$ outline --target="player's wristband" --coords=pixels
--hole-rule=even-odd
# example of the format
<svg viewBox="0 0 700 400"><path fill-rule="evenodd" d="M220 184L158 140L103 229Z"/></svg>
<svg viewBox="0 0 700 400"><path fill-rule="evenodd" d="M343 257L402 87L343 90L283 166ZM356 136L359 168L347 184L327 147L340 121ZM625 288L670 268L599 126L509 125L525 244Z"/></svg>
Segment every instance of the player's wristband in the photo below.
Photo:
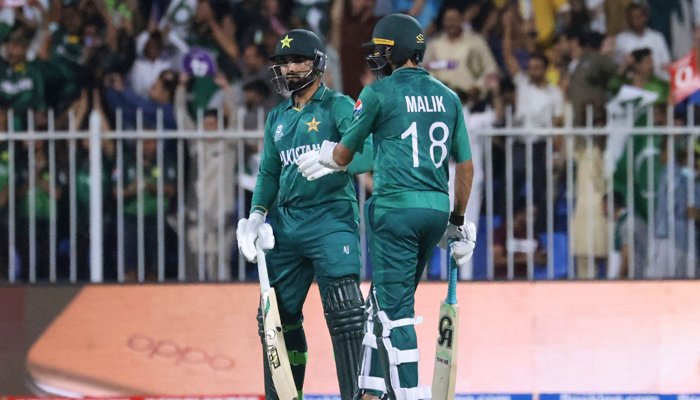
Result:
<svg viewBox="0 0 700 400"><path fill-rule="evenodd" d="M450 215L449 219L449 223L456 226L460 226L464 225L464 215L458 215L453 212Z"/></svg>

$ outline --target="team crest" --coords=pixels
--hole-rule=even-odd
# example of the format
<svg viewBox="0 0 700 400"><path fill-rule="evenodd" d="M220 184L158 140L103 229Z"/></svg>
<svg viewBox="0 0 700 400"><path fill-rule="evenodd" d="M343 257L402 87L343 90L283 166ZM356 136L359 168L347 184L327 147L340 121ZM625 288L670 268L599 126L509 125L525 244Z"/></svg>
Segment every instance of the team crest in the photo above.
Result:
<svg viewBox="0 0 700 400"><path fill-rule="evenodd" d="M363 107L362 101L359 99L358 99L355 104L353 111L353 117L357 117L362 113Z"/></svg>
<svg viewBox="0 0 700 400"><path fill-rule="evenodd" d="M350 250L349 245L344 245L343 247L343 251L346 255L350 253Z"/></svg>
<svg viewBox="0 0 700 400"><path fill-rule="evenodd" d="M423 34L421 33L416 36L416 43L421 44L425 42L425 39Z"/></svg>
<svg viewBox="0 0 700 400"><path fill-rule="evenodd" d="M277 126L274 137L273 138L274 142L276 142L280 140L284 135L283 129L283 125L281 124Z"/></svg>

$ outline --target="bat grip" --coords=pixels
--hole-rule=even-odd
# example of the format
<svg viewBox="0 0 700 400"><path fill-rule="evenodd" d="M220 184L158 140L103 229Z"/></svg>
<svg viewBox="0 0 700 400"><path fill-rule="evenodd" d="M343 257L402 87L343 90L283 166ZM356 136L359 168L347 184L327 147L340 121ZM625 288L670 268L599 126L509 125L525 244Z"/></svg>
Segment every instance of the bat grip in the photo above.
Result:
<svg viewBox="0 0 700 400"><path fill-rule="evenodd" d="M270 289L270 284L269 279L266 262L265 253L260 246L257 240L256 241L257 263L258 268L258 272L261 290L261 293L263 293L269 289Z"/></svg>
<svg viewBox="0 0 700 400"><path fill-rule="evenodd" d="M457 304L457 285L459 268L454 258L450 254L449 261L448 288L447 296L445 302L448 304ZM450 245L455 241L450 239L449 243ZM448 245L448 249L452 248Z"/></svg>

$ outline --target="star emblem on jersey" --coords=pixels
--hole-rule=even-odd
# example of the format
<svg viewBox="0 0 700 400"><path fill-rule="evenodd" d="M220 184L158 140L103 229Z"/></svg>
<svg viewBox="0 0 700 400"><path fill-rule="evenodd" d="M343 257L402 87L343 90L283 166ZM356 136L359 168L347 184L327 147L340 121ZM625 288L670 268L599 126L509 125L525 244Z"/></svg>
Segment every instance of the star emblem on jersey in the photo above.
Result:
<svg viewBox="0 0 700 400"><path fill-rule="evenodd" d="M322 122L320 121L316 121L315 117L313 117L311 121L306 123L308 126L308 132L314 131L319 132L318 125Z"/></svg>
<svg viewBox="0 0 700 400"><path fill-rule="evenodd" d="M291 42L295 39L288 37L290 36L286 35L285 38L281 39L280 41L282 44L281 48L286 48L284 47L291 48Z"/></svg>

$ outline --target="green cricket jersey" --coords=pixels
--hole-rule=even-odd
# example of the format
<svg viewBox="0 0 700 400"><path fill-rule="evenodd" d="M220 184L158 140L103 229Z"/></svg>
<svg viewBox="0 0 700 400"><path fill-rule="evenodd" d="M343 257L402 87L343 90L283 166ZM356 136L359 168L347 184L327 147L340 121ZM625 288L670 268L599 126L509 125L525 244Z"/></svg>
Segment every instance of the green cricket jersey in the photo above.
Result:
<svg viewBox="0 0 700 400"><path fill-rule="evenodd" d="M362 151L365 138L372 132L374 144L374 193L378 207L395 208L429 208L449 212L448 180L449 174L448 166L450 155L458 163L471 160L471 152L461 104L456 94L421 68L400 68L384 79L379 80L363 89L355 106L353 120L341 142L352 151Z"/></svg>
<svg viewBox="0 0 700 400"><path fill-rule="evenodd" d="M158 178L162 175L164 184L176 184L177 174L176 164L172 158L164 155L163 159L162 170L158 167L154 154L152 159L144 156L143 165L143 182L145 185L152 184L157 185ZM158 216L158 198L157 194L147 189L142 189L143 203L143 216ZM137 180L137 166L135 158L130 157L125 160L124 167L125 172L124 181L124 187L128 186ZM138 197L135 196L124 201L124 214L131 216L138 216ZM166 213L170 205L170 198L164 194L163 201L163 211Z"/></svg>
<svg viewBox="0 0 700 400"><path fill-rule="evenodd" d="M26 129L25 121L27 117L27 110L32 109L39 111L46 110L44 84L43 77L35 64L27 62L12 66L5 62L0 62L0 104L6 108L13 108L15 117L14 124L14 130L22 130Z"/></svg>
<svg viewBox="0 0 700 400"><path fill-rule="evenodd" d="M275 200L280 207L306 208L325 203L342 200L356 202L356 198L352 177L349 173L333 173L311 182L301 175L295 162L301 155L309 151L319 149L324 140L338 142L341 138L341 132L346 131L352 120L353 102L349 97L321 85L306 105L300 109L294 107L293 98L282 102L269 113L266 121L264 137L264 147L258 176L252 202L251 212L256 210L267 212ZM362 158L364 162L353 163L355 168L349 168L350 173L370 170L371 151L365 151Z"/></svg>

